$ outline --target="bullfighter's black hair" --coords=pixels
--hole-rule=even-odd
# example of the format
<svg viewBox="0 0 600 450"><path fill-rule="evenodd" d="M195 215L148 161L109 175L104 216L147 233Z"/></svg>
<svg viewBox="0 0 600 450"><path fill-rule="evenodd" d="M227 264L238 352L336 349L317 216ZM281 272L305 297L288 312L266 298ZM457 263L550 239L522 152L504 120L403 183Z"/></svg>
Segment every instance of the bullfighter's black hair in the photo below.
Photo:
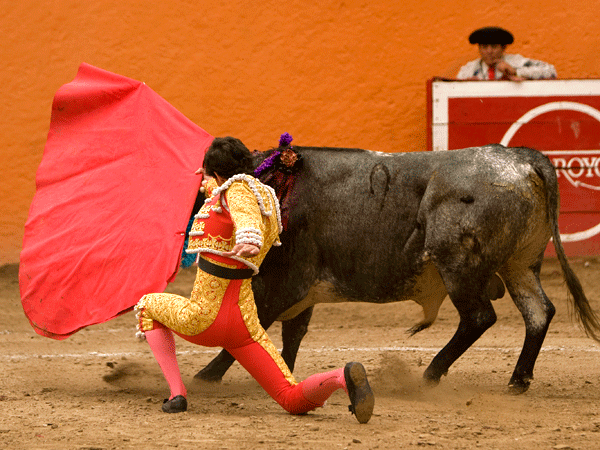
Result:
<svg viewBox="0 0 600 450"><path fill-rule="evenodd" d="M211 144L204 158L203 167L207 175L214 177L217 174L225 179L229 179L234 175L242 173L253 175L253 160L251 152L248 149L238 138L228 137L215 138Z"/></svg>

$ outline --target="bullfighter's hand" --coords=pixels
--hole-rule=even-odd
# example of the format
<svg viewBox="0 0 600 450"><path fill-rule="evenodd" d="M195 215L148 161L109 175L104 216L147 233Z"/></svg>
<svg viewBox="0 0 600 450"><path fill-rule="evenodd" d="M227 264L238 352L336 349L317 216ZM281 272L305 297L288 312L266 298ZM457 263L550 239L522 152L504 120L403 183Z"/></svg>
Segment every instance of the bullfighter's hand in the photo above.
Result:
<svg viewBox="0 0 600 450"><path fill-rule="evenodd" d="M195 174L202 175L201 187L199 189L201 193L205 193L206 189L206 185L210 179L211 177L205 173L205 169L201 167L195 171Z"/></svg>
<svg viewBox="0 0 600 450"><path fill-rule="evenodd" d="M257 245L251 244L236 244L230 252L224 252L223 255L226 256L236 256L249 257L258 255L260 249Z"/></svg>

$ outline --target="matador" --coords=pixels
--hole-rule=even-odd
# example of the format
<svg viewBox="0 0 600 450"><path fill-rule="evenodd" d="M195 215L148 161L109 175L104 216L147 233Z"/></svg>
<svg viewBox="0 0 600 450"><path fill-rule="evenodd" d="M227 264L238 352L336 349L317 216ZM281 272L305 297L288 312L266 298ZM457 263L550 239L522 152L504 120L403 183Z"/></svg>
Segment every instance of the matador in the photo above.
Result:
<svg viewBox="0 0 600 450"><path fill-rule="evenodd" d="M145 337L169 385L170 397L163 402L162 410L170 414L187 411L187 392L178 367L173 333L194 344L224 348L251 374L272 398L291 414L302 414L322 406L334 391L342 388L350 398L350 409L360 423L366 423L371 417L374 405L374 397L363 365L352 361L342 368L313 375L301 382L297 382L259 321L250 278L258 273L261 264L272 245L281 245L278 235L282 232L279 205L274 190L252 176L252 155L242 142L234 138L215 138L206 154L201 172L211 178L206 187L207 199L195 217L189 237L187 252L197 254L198 270L190 298L168 293L156 293L145 295L136 305L139 334Z"/></svg>

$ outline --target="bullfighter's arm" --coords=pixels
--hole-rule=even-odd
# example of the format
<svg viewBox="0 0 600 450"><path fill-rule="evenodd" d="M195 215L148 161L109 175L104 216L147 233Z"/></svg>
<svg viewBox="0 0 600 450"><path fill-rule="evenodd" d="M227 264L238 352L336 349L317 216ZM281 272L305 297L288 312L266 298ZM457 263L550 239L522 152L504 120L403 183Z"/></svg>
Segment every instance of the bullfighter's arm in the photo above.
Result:
<svg viewBox="0 0 600 450"><path fill-rule="evenodd" d="M253 256L258 254L263 243L262 218L261 212L256 198L254 194L245 182L235 182L226 190L226 200L233 223L235 227L235 245L232 252L240 256Z"/></svg>

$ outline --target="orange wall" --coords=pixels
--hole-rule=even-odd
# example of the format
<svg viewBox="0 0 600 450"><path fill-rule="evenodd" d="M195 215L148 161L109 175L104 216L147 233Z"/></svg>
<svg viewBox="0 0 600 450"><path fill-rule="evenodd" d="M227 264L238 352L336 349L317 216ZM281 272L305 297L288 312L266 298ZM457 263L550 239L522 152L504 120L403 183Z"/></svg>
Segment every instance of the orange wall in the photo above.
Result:
<svg viewBox="0 0 600 450"><path fill-rule="evenodd" d="M426 141L426 80L434 76L453 77L462 64L476 57L476 49L468 44L467 35L478 26L500 25L512 31L517 40L508 50L555 64L560 78L600 78L600 23L599 0L545 0L506 0L499 2L427 0L402 2L397 0L378 1L328 0L318 1L230 0L223 2L196 0L103 0L3 1L0 17L3 44L0 48L0 92L3 107L0 140L2 175L0 182L0 264L18 262L24 225L35 189L34 178L48 131L52 98L58 88L73 79L81 61L145 82L189 118L215 136L232 135L241 139L250 149L265 149L277 144L280 133L291 132L297 145L353 146L382 151L423 151Z"/></svg>

